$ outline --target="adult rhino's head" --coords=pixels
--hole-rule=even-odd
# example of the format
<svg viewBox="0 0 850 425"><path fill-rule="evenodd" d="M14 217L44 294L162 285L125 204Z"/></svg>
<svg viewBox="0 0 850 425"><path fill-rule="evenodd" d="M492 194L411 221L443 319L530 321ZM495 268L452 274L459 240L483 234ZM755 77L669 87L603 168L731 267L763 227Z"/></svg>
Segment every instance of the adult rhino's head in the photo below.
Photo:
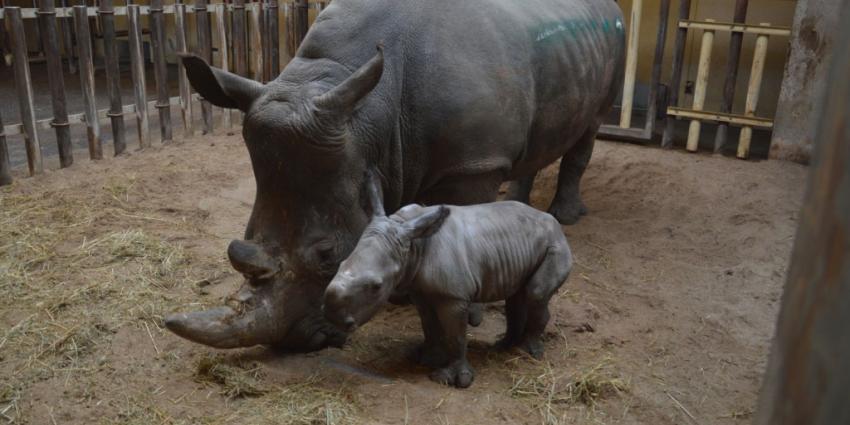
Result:
<svg viewBox="0 0 850 425"><path fill-rule="evenodd" d="M239 109L244 112L243 135L250 154L257 187L257 194L244 239L233 241L227 250L232 266L246 278L242 288L228 298L226 305L206 311L172 315L164 321L168 328L184 338L218 348L233 348L263 344L299 350L315 350L330 345L342 345L346 336L324 320L321 310L322 295L342 260L351 252L372 214L366 193L366 178L384 159L377 156L370 141L384 136L374 125L354 123L369 121L365 100L379 83L385 65L380 47L378 53L354 72L335 62L322 59L295 58L279 78L265 85L212 67L196 56L184 56L182 60L192 86L205 99L218 107Z"/></svg>

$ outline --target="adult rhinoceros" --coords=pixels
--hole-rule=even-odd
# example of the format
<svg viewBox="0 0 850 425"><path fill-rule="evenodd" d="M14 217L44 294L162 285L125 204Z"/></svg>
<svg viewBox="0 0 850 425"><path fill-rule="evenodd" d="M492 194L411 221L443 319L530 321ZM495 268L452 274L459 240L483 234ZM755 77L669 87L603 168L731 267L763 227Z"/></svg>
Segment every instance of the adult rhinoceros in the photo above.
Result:
<svg viewBox="0 0 850 425"><path fill-rule="evenodd" d="M589 160L601 118L611 108L622 74L624 39L622 14L614 0L334 0L314 23L293 60L275 80L265 85L210 67L194 55L183 58L193 88L214 105L244 111L243 134L251 159L258 190L244 240L232 242L227 252L233 267L244 275L247 283L220 308L168 317L165 324L179 336L220 349L265 344L300 350L313 350L342 343L346 336L322 319L321 297L342 259L349 255L370 218L364 188L365 174L376 173L382 183L385 207L391 211L407 203L473 204L495 200L501 182L517 179L512 197L526 200L536 171L562 157L557 192L549 210L561 223L572 224L585 210L579 196L579 181Z"/></svg>

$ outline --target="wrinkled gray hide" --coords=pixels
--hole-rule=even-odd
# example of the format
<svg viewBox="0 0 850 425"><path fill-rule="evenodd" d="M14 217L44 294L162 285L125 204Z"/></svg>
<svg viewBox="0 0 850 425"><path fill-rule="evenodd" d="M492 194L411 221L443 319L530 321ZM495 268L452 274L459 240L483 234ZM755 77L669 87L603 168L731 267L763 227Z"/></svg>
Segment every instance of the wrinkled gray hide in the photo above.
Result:
<svg viewBox="0 0 850 425"><path fill-rule="evenodd" d="M303 351L341 344L347 336L326 322L321 313L322 294L344 258L351 252L371 218L363 194L365 172L370 170L379 176L388 212L410 203L467 205L495 201L501 182L518 179L511 197L526 201L536 170L562 158L558 189L549 211L563 223L574 223L585 210L579 195L579 180L589 160L601 116L609 110L621 82L625 39L621 11L613 0L335 0L318 17L296 55L277 79L265 85L210 67L196 56L182 58L194 89L215 105L245 111L243 133L257 183L257 195L243 241L235 241L228 252L232 265L247 278L244 287L222 307L211 311L172 315L165 324L177 334L200 343L222 348L266 344Z"/></svg>
<svg viewBox="0 0 850 425"><path fill-rule="evenodd" d="M567 278L572 267L571 252L560 225L552 216L517 202L510 201L470 206L444 206L424 207L412 205L389 217L378 214L366 229L351 255L344 261L325 293L325 315L332 322L349 332L369 320L392 295L405 295L412 299L420 315L425 339L419 354L420 361L437 368L430 376L434 381L467 388L475 377L466 359L466 338L467 310L472 303L506 300L507 331L499 346L506 347L520 346L537 359L543 355L542 335L549 318L548 301Z"/></svg>

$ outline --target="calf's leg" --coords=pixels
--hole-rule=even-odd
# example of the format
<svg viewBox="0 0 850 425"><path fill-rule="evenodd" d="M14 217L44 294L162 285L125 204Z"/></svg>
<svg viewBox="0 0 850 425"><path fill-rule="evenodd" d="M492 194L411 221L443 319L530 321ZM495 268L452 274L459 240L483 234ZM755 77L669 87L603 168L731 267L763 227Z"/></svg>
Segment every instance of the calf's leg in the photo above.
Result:
<svg viewBox="0 0 850 425"><path fill-rule="evenodd" d="M421 346L417 347L414 357L417 362L428 367L440 367L445 366L449 359L445 351L441 340L442 336L442 329L436 313L432 306L419 302L415 303L419 314L424 336L424 341Z"/></svg>
<svg viewBox="0 0 850 425"><path fill-rule="evenodd" d="M555 196L548 210L561 224L568 225L575 224L581 215L587 214L587 208L581 199L579 186L581 178L590 160L600 122L591 125L576 144L562 157L558 178L558 184Z"/></svg>
<svg viewBox="0 0 850 425"><path fill-rule="evenodd" d="M521 343L525 333L528 312L528 308L525 291L521 290L506 300L505 306L506 324L506 332L504 337L495 344L497 348L507 350Z"/></svg>
<svg viewBox="0 0 850 425"><path fill-rule="evenodd" d="M569 255L566 247L551 247L541 264L529 280L525 287L527 316L527 320L520 346L536 359L541 359L544 351L544 346L542 342L542 337L550 317L548 305L553 294L557 291L567 278L571 269L571 259Z"/></svg>
<svg viewBox="0 0 850 425"><path fill-rule="evenodd" d="M467 313L468 303L459 301L449 301L438 304L435 308L442 330L442 339L443 347L450 360L445 367L433 371L430 375L430 379L441 384L455 386L459 388L468 388L474 380L474 371L469 364L466 357L467 346L466 341Z"/></svg>

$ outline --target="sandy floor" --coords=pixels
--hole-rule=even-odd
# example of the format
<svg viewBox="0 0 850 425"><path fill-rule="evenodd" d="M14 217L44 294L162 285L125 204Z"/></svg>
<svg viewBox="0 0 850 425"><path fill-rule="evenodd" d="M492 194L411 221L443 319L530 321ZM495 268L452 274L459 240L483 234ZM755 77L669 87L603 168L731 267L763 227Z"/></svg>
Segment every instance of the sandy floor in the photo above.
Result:
<svg viewBox="0 0 850 425"><path fill-rule="evenodd" d="M500 305L489 308L482 327L472 330L471 361L479 373L472 389L460 391L436 385L406 359L407 353L421 338L416 315L410 308L392 308L358 331L345 348L303 355L280 354L262 348L219 352L181 340L160 327L163 315L171 311L214 304L241 283L224 258L226 244L241 234L251 207L253 184L246 151L237 137L195 138L191 141L94 164L84 163L34 179L20 178L12 187L0 189L0 361L0 413L18 423L398 423L475 424L508 423L669 424L748 424L755 403L792 242L807 169L797 165L770 161L749 162L603 142L598 143L582 189L591 213L576 226L564 227L577 258L577 268L553 302L545 362L537 362L519 353L497 353L488 348L504 328ZM542 208L554 190L555 168L549 168L538 180L532 199Z"/></svg>

